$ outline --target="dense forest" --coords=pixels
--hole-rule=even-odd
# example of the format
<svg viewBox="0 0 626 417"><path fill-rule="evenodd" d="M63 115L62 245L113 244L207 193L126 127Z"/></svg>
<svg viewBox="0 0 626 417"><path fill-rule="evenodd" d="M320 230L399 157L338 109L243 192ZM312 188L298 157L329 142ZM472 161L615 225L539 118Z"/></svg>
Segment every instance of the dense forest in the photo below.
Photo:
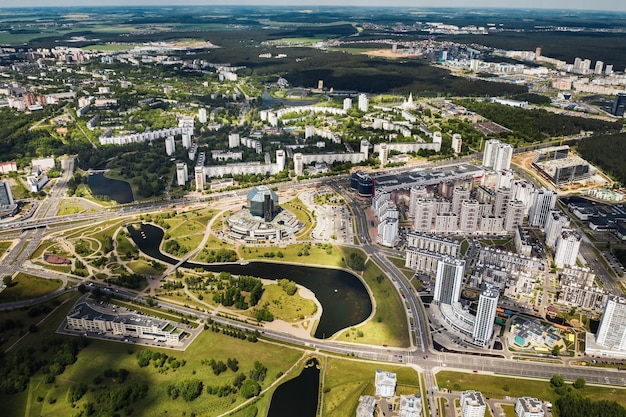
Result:
<svg viewBox="0 0 626 417"><path fill-rule="evenodd" d="M586 138L580 141L576 147L577 152L585 159L600 168L606 173L623 184L626 184L626 164L624 164L624 155L626 155L626 134L623 133L614 135L608 135Z"/></svg>
<svg viewBox="0 0 626 417"><path fill-rule="evenodd" d="M517 136L528 142L542 141L549 137L574 135L584 131L592 131L597 134L612 133L619 132L622 127L620 122L609 122L588 118L568 116L552 113L542 109L525 109L481 101L461 100L460 104L484 117L509 129ZM506 137L508 133L501 134Z"/></svg>

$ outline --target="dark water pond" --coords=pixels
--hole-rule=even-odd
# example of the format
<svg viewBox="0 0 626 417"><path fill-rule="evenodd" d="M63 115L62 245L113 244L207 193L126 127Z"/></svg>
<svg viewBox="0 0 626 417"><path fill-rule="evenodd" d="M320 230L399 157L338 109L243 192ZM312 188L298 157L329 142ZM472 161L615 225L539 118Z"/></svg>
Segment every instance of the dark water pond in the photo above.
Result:
<svg viewBox="0 0 626 417"><path fill-rule="evenodd" d="M367 319L372 311L372 303L368 292L361 280L353 274L343 270L266 262L251 262L245 265L237 264L205 264L185 262L182 267L194 269L200 267L208 271L217 272L223 271L238 275L248 275L268 279L276 279L287 278L311 290L322 306L322 314L314 336L319 339L329 337L338 331L358 324ZM161 252L159 248L164 234L162 228L149 224L142 224L140 229L128 227L129 234L141 251L149 256L170 264L176 264L177 260Z"/></svg>
<svg viewBox="0 0 626 417"><path fill-rule="evenodd" d="M299 376L282 384L277 388L272 397L267 417L315 417L317 411L319 388L319 381L320 371L317 359L312 359L307 362L305 367Z"/></svg>
<svg viewBox="0 0 626 417"><path fill-rule="evenodd" d="M134 199L131 187L129 183L125 181L107 178L103 173L95 173L88 176L88 184L91 190L94 195L102 195L107 196L118 203L122 204L134 201Z"/></svg>

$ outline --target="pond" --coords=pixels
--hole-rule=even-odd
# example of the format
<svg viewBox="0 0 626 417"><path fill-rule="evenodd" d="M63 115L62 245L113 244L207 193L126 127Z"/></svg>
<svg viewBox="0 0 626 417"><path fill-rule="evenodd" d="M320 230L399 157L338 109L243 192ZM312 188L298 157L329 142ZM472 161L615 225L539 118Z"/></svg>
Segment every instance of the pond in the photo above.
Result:
<svg viewBox="0 0 626 417"><path fill-rule="evenodd" d="M319 389L319 378L320 372L318 360L314 358L308 361L299 376L284 383L277 388L272 397L267 417L292 417L297 415L299 417L315 417L317 412Z"/></svg>
<svg viewBox="0 0 626 417"><path fill-rule="evenodd" d="M130 184L125 181L108 178L102 173L91 173L88 178L88 184L91 189L93 195L101 195L106 196L120 204L129 203L135 200L133 194Z"/></svg>
<svg viewBox="0 0 626 417"><path fill-rule="evenodd" d="M362 281L355 275L345 270L266 262L251 262L247 264L206 264L185 262L182 266L186 268L194 269L199 267L212 272L228 272L238 275L248 275L266 279L275 279L288 278L312 291L322 306L322 314L314 336L318 338L326 338L343 329L351 327L366 320L372 312L372 303L368 292ZM142 252L151 257L170 264L176 264L178 260L160 252L160 246L164 233L162 229L150 224L141 224L141 228L128 227L129 234Z"/></svg>

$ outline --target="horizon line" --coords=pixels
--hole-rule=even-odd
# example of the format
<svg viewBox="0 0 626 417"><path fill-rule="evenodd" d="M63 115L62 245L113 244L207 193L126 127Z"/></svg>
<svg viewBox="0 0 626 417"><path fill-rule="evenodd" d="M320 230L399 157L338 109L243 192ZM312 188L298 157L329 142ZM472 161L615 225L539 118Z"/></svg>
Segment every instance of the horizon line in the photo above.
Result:
<svg viewBox="0 0 626 417"><path fill-rule="evenodd" d="M346 8L357 9L394 9L417 10L508 10L553 11L562 13L575 12L606 12L622 14L626 14L626 10L606 9L570 8L567 9L557 8L553 6L547 7L530 7L508 6L501 5L495 6L419 6L387 5L362 5L356 6L347 4L339 5L333 5L319 4L315 5L307 4L294 5L276 4L263 4L255 3L231 4L225 3L211 4L177 3L176 2L164 4L130 4L126 5L118 4L98 4L66 5L27 6L23 5L12 5L0 6L0 10L11 9L76 9L99 8L169 8L176 7L199 8L243 8L247 7L297 9L305 8L332 9Z"/></svg>

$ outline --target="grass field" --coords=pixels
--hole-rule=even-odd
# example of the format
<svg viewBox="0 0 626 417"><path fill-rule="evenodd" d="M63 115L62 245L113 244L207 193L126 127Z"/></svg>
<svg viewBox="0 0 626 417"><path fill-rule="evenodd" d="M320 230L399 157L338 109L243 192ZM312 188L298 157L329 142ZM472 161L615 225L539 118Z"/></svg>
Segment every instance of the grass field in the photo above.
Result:
<svg viewBox="0 0 626 417"><path fill-rule="evenodd" d="M257 305L261 306L268 302L268 310L277 318L289 322L301 320L306 317L310 317L317 311L317 307L314 301L302 298L298 292L290 297L278 284L264 285L265 290Z"/></svg>
<svg viewBox="0 0 626 417"><path fill-rule="evenodd" d="M536 380L524 379L522 384L517 378L445 371L441 371L436 374L438 386L456 391L461 391L472 389L481 391L485 397L496 398L530 396L555 403L558 396L551 386L549 380ZM626 390L618 387L599 387L586 385L579 393L597 400L614 401L626 407Z"/></svg>
<svg viewBox="0 0 626 417"><path fill-rule="evenodd" d="M161 273L153 267L147 262L144 260L137 260L135 261L128 262L127 266L137 274L146 275L157 276Z"/></svg>
<svg viewBox="0 0 626 417"><path fill-rule="evenodd" d="M232 408L243 401L243 397L235 393L221 398L204 392L192 402L186 402L180 398L173 400L168 397L166 390L168 385L186 379L197 379L203 381L204 386L221 386L231 383L236 374L230 369L216 377L210 367L201 361L212 359L226 361L229 357L239 360L239 372L246 374L252 367L254 361L258 361L268 367L266 379L260 384L265 388L273 382L278 374L286 372L301 356L301 351L262 342L255 344L208 331L203 331L196 341L184 352L177 352L166 350L161 351L186 363L179 368L148 366L141 369L137 363L136 352L145 348L118 343L99 341L94 341L80 353L77 362L68 368L54 385L39 384L35 377L32 382L31 403L40 407L33 407L28 415L68 416L76 413L66 399L66 393L73 383L82 382L90 386L90 391L77 403L79 407L104 390L121 386L109 378L97 385L93 383L94 376L102 375L103 370L124 368L131 371L125 384L136 382L146 382L149 386L147 397L134 404L133 409L140 410L139 415L167 415L178 416L195 414L199 416L215 416ZM34 400L36 396L58 398L56 404L49 404L47 400L39 403Z"/></svg>
<svg viewBox="0 0 626 417"><path fill-rule="evenodd" d="M5 322L11 320L16 323L21 323L12 329L7 329L2 332L2 336L3 340L0 349L3 350L13 345L30 326L39 322L44 318L48 311L51 311L67 300L70 300L72 304L77 297L77 293L68 292L64 292L53 300L41 304L35 307L39 314L34 314L34 312L28 313L32 308L27 308L2 312L0 321Z"/></svg>
<svg viewBox="0 0 626 417"><path fill-rule="evenodd" d="M287 210L294 214L299 221L305 224L304 228L299 232L297 233L296 237L299 239L307 239L311 231L315 226L315 222L313 217L311 213L307 210L305 205L296 197L288 202L283 203L282 206Z"/></svg>
<svg viewBox="0 0 626 417"><path fill-rule="evenodd" d="M502 405L501 407L505 413L505 417L516 417L517 415L515 411L515 407L511 405Z"/></svg>
<svg viewBox="0 0 626 417"><path fill-rule="evenodd" d="M11 246L12 244L12 242L6 241L0 241L0 256L6 252Z"/></svg>
<svg viewBox="0 0 626 417"><path fill-rule="evenodd" d="M373 318L354 328L340 333L336 339L378 345L385 344L391 346L408 346L410 342L405 310L399 295L390 280L377 265L370 260L366 264L366 269L363 274L363 278L373 294L376 310Z"/></svg>
<svg viewBox="0 0 626 417"><path fill-rule="evenodd" d="M415 271L405 267L405 261L403 258L399 258L388 256L388 260L394 264L406 278L410 280L415 274Z"/></svg>
<svg viewBox="0 0 626 417"><path fill-rule="evenodd" d="M342 261L343 255L342 250L336 246L332 246L330 255L323 246L304 244L296 244L283 247L274 246L258 248L252 247L240 247L238 253L241 258L248 260L261 260L269 258L264 254L275 254L270 259L286 262L290 262L315 265L324 265L338 267L342 267L346 264ZM308 255L303 254L305 248L308 248ZM277 255L279 251L283 254L282 258Z"/></svg>
<svg viewBox="0 0 626 417"><path fill-rule="evenodd" d="M45 295L54 291L61 287L63 281L55 279L46 279L22 273L18 273L16 277L13 279L12 284L0 293L0 302L11 302L25 300L39 297Z"/></svg>
<svg viewBox="0 0 626 417"><path fill-rule="evenodd" d="M375 391L374 383L376 368L388 372L393 372L397 374L397 387L396 392L400 394L420 393L418 373L410 368L390 365L384 365L364 362L350 361L333 357L329 357L326 362L324 381L324 391L323 416L328 417L339 417L354 416L360 395L374 395Z"/></svg>

